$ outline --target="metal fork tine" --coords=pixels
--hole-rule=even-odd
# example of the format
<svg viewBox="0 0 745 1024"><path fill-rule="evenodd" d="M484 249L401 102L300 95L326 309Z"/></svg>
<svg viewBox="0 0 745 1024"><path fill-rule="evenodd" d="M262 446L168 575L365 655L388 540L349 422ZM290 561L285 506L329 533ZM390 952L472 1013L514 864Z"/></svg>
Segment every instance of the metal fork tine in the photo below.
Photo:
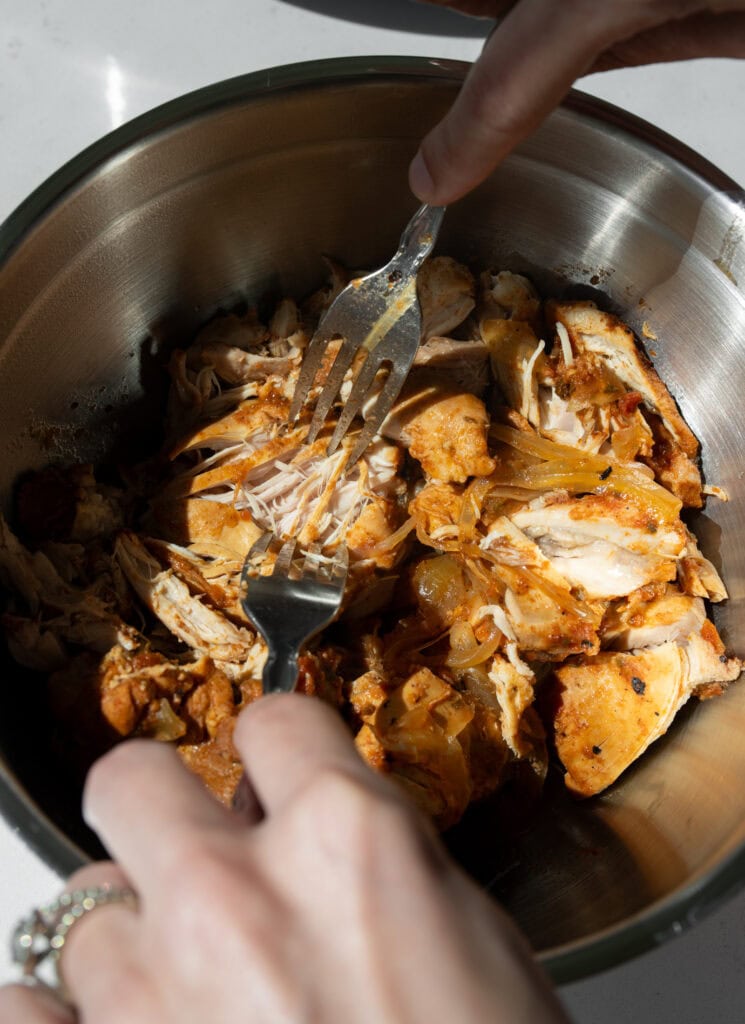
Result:
<svg viewBox="0 0 745 1024"><path fill-rule="evenodd" d="M322 564L318 557L322 548L318 543L314 543L308 546L301 568L301 575L313 578L319 577L322 569Z"/></svg>
<svg viewBox="0 0 745 1024"><path fill-rule="evenodd" d="M336 582L345 579L348 571L348 551L345 545L341 545L337 550L333 561L331 564L331 578Z"/></svg>
<svg viewBox="0 0 745 1024"><path fill-rule="evenodd" d="M316 334L309 344L302 361L299 375L295 387L288 417L290 423L294 423L297 419L301 409L305 403L322 361L329 338L324 334Z"/></svg>
<svg viewBox="0 0 745 1024"><path fill-rule="evenodd" d="M282 575L288 575L290 570L296 545L296 538L291 538L284 543L279 552L273 567L272 576Z"/></svg>
<svg viewBox="0 0 745 1024"><path fill-rule="evenodd" d="M346 580L346 553L343 544L334 559L323 557L320 543L313 544L303 553L294 538L283 543L272 568L271 576L257 575L241 595L241 605L248 619L263 637L267 645L267 657L262 669L263 693L290 692L296 687L300 672L299 655L304 644L333 621L342 606ZM270 534L264 534L252 548L264 552L276 539ZM299 572L293 560L295 556L303 568ZM247 580L248 557L242 573Z"/></svg>
<svg viewBox="0 0 745 1024"><path fill-rule="evenodd" d="M316 439L339 392L345 376L358 352L377 353L372 361L368 358L360 369L349 400L337 424L327 450L329 454L335 451L359 409L381 363L390 359L395 367L404 366L404 371L392 370L378 398L370 420L362 431L349 466L356 460L377 431L401 388L420 340L421 314L416 297L416 274L435 244L444 213L444 207L433 207L424 204L414 215L405 228L394 256L385 266L348 284L330 306L306 353L294 391L289 420L294 421L307 400L328 338L338 336L345 338L318 396L307 439L310 444Z"/></svg>
<svg viewBox="0 0 745 1024"><path fill-rule="evenodd" d="M346 464L348 469L356 462L368 446L390 411L408 375L408 366L393 366L389 374L357 440L356 444Z"/></svg>
<svg viewBox="0 0 745 1024"><path fill-rule="evenodd" d="M345 435L352 421L360 410L369 389L381 365L381 360L375 357L374 353L370 353L359 371L327 448L328 456L334 452Z"/></svg>
<svg viewBox="0 0 745 1024"><path fill-rule="evenodd" d="M313 417L307 438L307 443L312 443L315 439L323 425L330 409L337 397L345 375L352 364L359 346L356 341L346 337L337 354L317 401Z"/></svg>
<svg viewBox="0 0 745 1024"><path fill-rule="evenodd" d="M273 534L269 532L265 532L256 540L250 549L248 555L249 561L259 555L265 554L269 547L273 538Z"/></svg>

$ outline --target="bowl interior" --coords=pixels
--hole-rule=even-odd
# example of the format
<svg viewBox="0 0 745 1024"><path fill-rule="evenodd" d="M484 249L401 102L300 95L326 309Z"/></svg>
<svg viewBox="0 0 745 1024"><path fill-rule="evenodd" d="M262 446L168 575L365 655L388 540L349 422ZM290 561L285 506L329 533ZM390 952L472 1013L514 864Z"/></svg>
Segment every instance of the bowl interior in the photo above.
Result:
<svg viewBox="0 0 745 1024"><path fill-rule="evenodd" d="M374 267L389 256L415 203L406 186L406 168L420 138L452 102L464 69L440 62L390 60L332 62L232 80L169 105L116 132L50 179L0 230L0 433L3 449L0 488L6 507L19 474L54 461L128 459L157 444L164 387L163 355L218 309L308 293L323 277L322 253L356 267ZM527 272L548 293L588 294L621 313L638 332L652 329L654 361L702 443L706 478L728 490L730 502L711 501L696 525L705 551L722 572L732 597L715 615L716 625L736 654L745 655L745 516L740 398L745 382L745 311L742 197L731 184L685 150L619 112L576 94L476 192L448 210L438 250L478 266ZM448 839L457 856L512 910L557 979L580 976L654 943L735 884L742 871L745 836L745 687L735 685L722 699L688 707L671 730L607 795L580 804L567 798L557 776L537 817L518 807L481 808ZM79 817L79 784L64 768L64 742L40 711L39 682L10 664L5 667L0 732L4 780L2 806L44 856L63 872L99 850Z"/></svg>

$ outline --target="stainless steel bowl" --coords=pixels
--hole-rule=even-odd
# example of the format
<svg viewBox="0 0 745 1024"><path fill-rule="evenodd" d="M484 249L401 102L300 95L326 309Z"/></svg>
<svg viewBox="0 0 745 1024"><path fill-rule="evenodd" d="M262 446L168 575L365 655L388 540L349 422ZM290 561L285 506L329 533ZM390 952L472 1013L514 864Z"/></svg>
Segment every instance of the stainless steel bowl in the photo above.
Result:
<svg viewBox="0 0 745 1024"><path fill-rule="evenodd" d="M375 58L291 66L224 82L165 105L105 137L49 179L0 227L0 434L3 451L0 484L6 507L16 477L53 459L102 459L156 444L163 384L159 354L222 306L311 290L322 279L321 252L356 266L374 266L389 254L415 203L406 186L406 168L420 138L453 100L465 67L440 61ZM439 249L471 262L529 272L544 289L599 290L639 330L645 320L657 335L655 361L703 444L706 478L728 489L730 503L712 502L697 522L705 549L722 570L732 597L716 614L717 625L736 653L745 655L745 483L742 470L742 395L745 388L745 228L742 192L715 169L671 139L613 108L576 94L475 193L448 211ZM674 727L606 796L579 804L552 792L539 817L508 840L501 820L484 812L451 839L454 849L516 916L556 980L575 978L611 965L676 933L741 884L745 864L745 685L734 685L722 699L688 708ZM2 810L49 863L66 873L97 849L78 814L79 791L48 752L49 734L34 681L10 665L4 669L0 731Z"/></svg>

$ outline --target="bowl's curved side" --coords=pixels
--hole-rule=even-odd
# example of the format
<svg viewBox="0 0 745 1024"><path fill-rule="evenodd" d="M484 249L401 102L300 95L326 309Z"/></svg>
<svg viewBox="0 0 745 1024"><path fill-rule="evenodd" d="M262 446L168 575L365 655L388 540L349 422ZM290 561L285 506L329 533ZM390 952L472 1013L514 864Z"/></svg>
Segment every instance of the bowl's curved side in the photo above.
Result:
<svg viewBox="0 0 745 1024"><path fill-rule="evenodd" d="M422 134L448 108L462 79L464 66L439 61L370 58L295 66L230 80L170 103L110 134L52 177L0 227L0 377L6 386L0 417L3 452L0 495L6 503L17 475L55 459L97 460L155 446L163 392L162 351L182 340L220 307L310 291L324 274L318 254L326 252L353 266L376 265L390 253L415 202L406 189L406 169ZM656 333L655 360L704 443L707 478L729 489L733 501L712 506L701 520L708 554L719 559L733 597L716 621L742 655L745 599L745 550L735 542L745 529L738 397L745 382L745 264L742 197L735 185L671 139L609 107L576 94L480 188L448 212L439 249L471 262L530 272L549 291L573 286L617 307L636 328ZM471 864L521 921L553 976L563 980L598 970L653 944L731 889L745 872L745 749L745 688L734 687L723 699L689 710L666 738L605 799L573 804L559 793L537 828L507 848L493 821L481 820L482 862ZM48 759L28 756L22 737L39 722L35 684L10 668L0 735L1 808L54 867L65 872L93 846L79 819L71 786L50 790Z"/></svg>

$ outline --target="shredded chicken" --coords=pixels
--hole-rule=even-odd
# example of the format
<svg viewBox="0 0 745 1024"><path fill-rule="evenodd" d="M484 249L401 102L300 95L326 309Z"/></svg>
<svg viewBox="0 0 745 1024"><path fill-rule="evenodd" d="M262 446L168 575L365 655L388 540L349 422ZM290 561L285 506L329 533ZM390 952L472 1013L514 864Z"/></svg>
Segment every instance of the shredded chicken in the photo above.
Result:
<svg viewBox="0 0 745 1024"><path fill-rule="evenodd" d="M353 275L329 260L330 282L302 303L284 297L265 320L253 309L217 316L171 357L165 445L148 463L124 470L125 486L103 485L89 466L31 474L17 490L16 533L0 518L0 581L12 596L0 619L12 654L23 666L49 675L50 705L75 748L92 758L125 735L142 735L176 744L182 758L220 800L230 803L242 769L231 738L239 709L259 696L266 645L242 611L239 580L246 552L264 531L318 545L327 556L346 544L351 565L341 615L300 657L299 689L339 708L369 766L390 775L442 829L457 823L472 802L495 796L508 778L517 786L542 784L554 748L571 791L588 797L611 785L669 726L686 700L716 696L742 672L707 616L707 604L728 597L722 578L679 515L722 489L701 486L697 443L666 388L624 323L587 302L543 302L530 281L517 273L487 269L479 275L447 256L426 261L417 281L424 322L421 343L405 388L372 444L352 469L346 466L355 431L330 457L325 452L340 404L313 444L306 444L309 413L290 428L286 418L303 355L319 318ZM327 372L341 341L330 341L322 369Z"/></svg>

